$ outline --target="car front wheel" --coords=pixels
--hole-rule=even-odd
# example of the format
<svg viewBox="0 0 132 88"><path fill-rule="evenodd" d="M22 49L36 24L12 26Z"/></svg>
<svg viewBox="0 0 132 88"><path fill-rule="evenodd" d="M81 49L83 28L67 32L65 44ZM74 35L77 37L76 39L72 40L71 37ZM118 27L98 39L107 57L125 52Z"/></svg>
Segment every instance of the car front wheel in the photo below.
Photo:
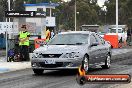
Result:
<svg viewBox="0 0 132 88"><path fill-rule="evenodd" d="M85 73L88 73L89 67L89 60L87 55L85 55L82 62L82 66L85 71Z"/></svg>
<svg viewBox="0 0 132 88"><path fill-rule="evenodd" d="M108 54L105 61L105 65L102 65L102 68L107 69L111 68L110 67L111 60L111 56L109 55Z"/></svg>
<svg viewBox="0 0 132 88"><path fill-rule="evenodd" d="M33 69L33 71L36 75L40 75L44 73L42 72L45 70L41 69Z"/></svg>

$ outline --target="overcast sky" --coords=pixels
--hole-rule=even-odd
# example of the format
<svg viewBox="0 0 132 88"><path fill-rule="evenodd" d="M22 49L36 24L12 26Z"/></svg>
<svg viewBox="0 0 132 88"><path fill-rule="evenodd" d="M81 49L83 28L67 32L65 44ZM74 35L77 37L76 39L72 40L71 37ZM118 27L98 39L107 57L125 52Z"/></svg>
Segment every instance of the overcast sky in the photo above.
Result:
<svg viewBox="0 0 132 88"><path fill-rule="evenodd" d="M98 2L99 6L100 6L104 5L104 1L106 0L98 0Z"/></svg>

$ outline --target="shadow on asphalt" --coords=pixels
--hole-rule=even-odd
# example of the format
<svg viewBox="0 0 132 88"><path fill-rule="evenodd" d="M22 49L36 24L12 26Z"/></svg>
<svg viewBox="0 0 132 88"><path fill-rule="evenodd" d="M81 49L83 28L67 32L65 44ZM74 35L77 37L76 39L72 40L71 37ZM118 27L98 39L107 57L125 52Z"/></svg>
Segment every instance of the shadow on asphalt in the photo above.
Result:
<svg viewBox="0 0 132 88"><path fill-rule="evenodd" d="M39 75L33 74L33 76L59 76L57 77L64 76L76 76L78 72L78 70L55 70L57 71L44 72L43 74ZM108 69L97 68L93 68L95 69L89 69L89 74L93 74L91 73L98 71L106 70Z"/></svg>

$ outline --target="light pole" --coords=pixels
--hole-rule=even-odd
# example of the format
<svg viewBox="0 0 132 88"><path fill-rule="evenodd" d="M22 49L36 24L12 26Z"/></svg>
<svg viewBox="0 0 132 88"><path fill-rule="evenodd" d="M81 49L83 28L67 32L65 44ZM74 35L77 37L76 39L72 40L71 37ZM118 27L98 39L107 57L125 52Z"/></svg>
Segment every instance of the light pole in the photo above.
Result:
<svg viewBox="0 0 132 88"><path fill-rule="evenodd" d="M105 22L104 22L106 26L106 19L107 11L107 7L106 6L102 7L104 8L105 16Z"/></svg>
<svg viewBox="0 0 132 88"><path fill-rule="evenodd" d="M76 30L76 0L75 1L75 32Z"/></svg>
<svg viewBox="0 0 132 88"><path fill-rule="evenodd" d="M8 32L6 27L6 59L8 62ZM10 11L10 0L8 0L8 11ZM10 21L10 17L9 19L8 17L9 20L7 20L7 17L6 19L6 22L11 22ZM5 24L7 25L8 23Z"/></svg>
<svg viewBox="0 0 132 88"><path fill-rule="evenodd" d="M116 32L118 35L118 0L116 0Z"/></svg>
<svg viewBox="0 0 132 88"><path fill-rule="evenodd" d="M10 11L10 0L8 0L8 11ZM10 23L10 19L9 17L9 21Z"/></svg>

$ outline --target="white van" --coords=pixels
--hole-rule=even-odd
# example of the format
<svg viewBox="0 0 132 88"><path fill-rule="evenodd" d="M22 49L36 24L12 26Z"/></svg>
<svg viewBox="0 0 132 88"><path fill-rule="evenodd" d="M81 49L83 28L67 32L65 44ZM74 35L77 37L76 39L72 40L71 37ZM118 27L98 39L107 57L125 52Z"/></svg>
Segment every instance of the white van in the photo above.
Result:
<svg viewBox="0 0 132 88"><path fill-rule="evenodd" d="M118 28L118 40L123 41L121 42L126 41L127 37L127 33L124 28ZM117 35L116 30L116 28L109 28L109 33L108 31L107 35Z"/></svg>

